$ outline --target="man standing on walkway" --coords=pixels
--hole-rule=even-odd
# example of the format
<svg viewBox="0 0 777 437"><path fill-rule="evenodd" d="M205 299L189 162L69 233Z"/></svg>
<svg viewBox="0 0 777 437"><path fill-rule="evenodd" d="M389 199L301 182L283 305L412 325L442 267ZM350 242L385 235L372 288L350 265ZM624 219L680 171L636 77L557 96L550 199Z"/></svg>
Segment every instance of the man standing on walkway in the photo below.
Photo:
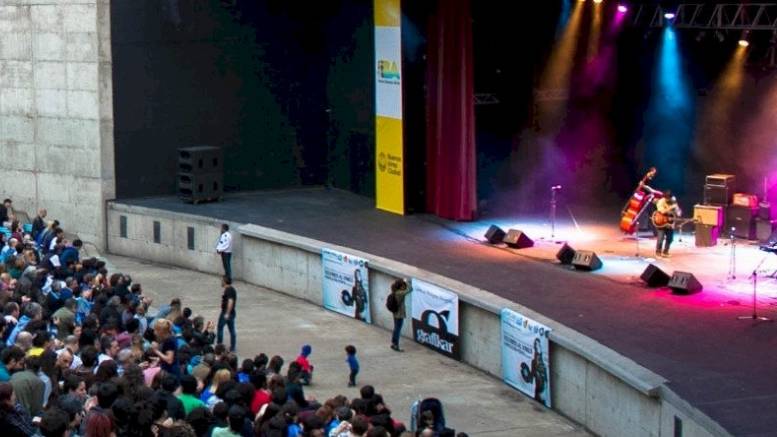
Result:
<svg viewBox="0 0 777 437"><path fill-rule="evenodd" d="M223 293L222 296L221 310L218 321L217 332L217 344L223 344L223 329L226 324L230 334L230 351L233 352L236 350L236 339L235 322L236 312L235 308L237 295L232 283L231 278L225 275L222 280Z"/></svg>
<svg viewBox="0 0 777 437"><path fill-rule="evenodd" d="M216 246L216 251L220 254L224 270L224 275L231 280L232 278L231 267L232 245L232 236L229 230L229 224L222 224L221 229L221 233Z"/></svg>
<svg viewBox="0 0 777 437"><path fill-rule="evenodd" d="M399 346L399 341L404 320L406 316L405 296L410 293L412 289L409 283L406 279L397 279L392 283L390 292L393 297L388 299L393 299L395 303L391 304L389 310L392 311L394 320L394 327L391 342L391 349L392 349L398 352L404 352Z"/></svg>

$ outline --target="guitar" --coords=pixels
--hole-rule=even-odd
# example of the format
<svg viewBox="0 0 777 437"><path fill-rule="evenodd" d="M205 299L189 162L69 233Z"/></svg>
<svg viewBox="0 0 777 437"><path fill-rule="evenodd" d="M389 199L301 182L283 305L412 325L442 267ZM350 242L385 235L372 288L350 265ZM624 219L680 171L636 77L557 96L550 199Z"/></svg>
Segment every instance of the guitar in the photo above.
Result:
<svg viewBox="0 0 777 437"><path fill-rule="evenodd" d="M655 168L651 168L645 175L638 185L631 197L623 209L619 226L622 231L627 234L631 234L635 233L638 220L645 211L646 208L653 199L662 197L664 194L647 186L647 182L651 180L657 172Z"/></svg>
<svg viewBox="0 0 777 437"><path fill-rule="evenodd" d="M652 215L651 220L654 226L658 229L663 229L670 228L674 226L675 219L675 215L672 213L663 213L659 211L655 211Z"/></svg>

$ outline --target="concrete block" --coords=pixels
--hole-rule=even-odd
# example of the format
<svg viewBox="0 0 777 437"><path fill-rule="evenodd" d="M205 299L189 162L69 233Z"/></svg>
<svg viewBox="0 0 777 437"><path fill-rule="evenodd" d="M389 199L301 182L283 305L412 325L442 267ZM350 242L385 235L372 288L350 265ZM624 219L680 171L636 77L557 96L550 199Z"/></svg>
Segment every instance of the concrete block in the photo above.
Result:
<svg viewBox="0 0 777 437"><path fill-rule="evenodd" d="M79 91L67 90L67 113L70 118L91 119L97 120L99 117L99 105L98 96L96 91Z"/></svg>
<svg viewBox="0 0 777 437"><path fill-rule="evenodd" d="M67 92L63 90L51 89L42 89L37 91L35 97L35 105L38 116L39 115L47 117L65 117L68 115L67 106Z"/></svg>
<svg viewBox="0 0 777 437"><path fill-rule="evenodd" d="M0 161L0 169L7 170L32 171L35 166L35 146L31 144L12 142L8 142L4 143L0 142L0 156L4 157ZM6 172L3 171L4 177Z"/></svg>
<svg viewBox="0 0 777 437"><path fill-rule="evenodd" d="M495 358L501 356L501 338L499 334L501 329L499 315L459 301L460 323L459 329L462 355L462 360L476 367L484 370L501 379L501 359Z"/></svg>
<svg viewBox="0 0 777 437"><path fill-rule="evenodd" d="M33 109L33 90L29 88L0 88L0 114L15 114L27 116L31 116Z"/></svg>
<svg viewBox="0 0 777 437"><path fill-rule="evenodd" d="M96 5L92 4L76 4L62 8L63 14L63 22L65 32L97 32L97 12Z"/></svg>
<svg viewBox="0 0 777 437"><path fill-rule="evenodd" d="M35 135L33 119L27 116L11 115L0 115L0 142L10 142L33 143Z"/></svg>
<svg viewBox="0 0 777 437"><path fill-rule="evenodd" d="M0 86L7 88L31 88L33 84L33 76L32 61L4 60L0 62Z"/></svg>
<svg viewBox="0 0 777 437"><path fill-rule="evenodd" d="M112 60L111 43L111 22L110 5L103 3L97 3L97 21L98 43L98 55L100 62L109 62Z"/></svg>
<svg viewBox="0 0 777 437"><path fill-rule="evenodd" d="M2 188L3 193L12 193L12 197L15 203L17 203L18 198L35 199L35 191L34 174L28 171L16 170L4 170L2 175L3 179Z"/></svg>
<svg viewBox="0 0 777 437"><path fill-rule="evenodd" d="M66 43L64 57L67 61L85 62L98 61L97 40L97 36L96 32L71 32L66 34Z"/></svg>
<svg viewBox="0 0 777 437"><path fill-rule="evenodd" d="M32 60L32 33L27 30L21 30L17 31L5 33L0 33L1 37L0 38L0 59L7 60L19 60L28 61Z"/></svg>
<svg viewBox="0 0 777 437"><path fill-rule="evenodd" d="M65 41L62 34L41 32L33 34L33 52L36 60L56 60L60 61L65 59Z"/></svg>
<svg viewBox="0 0 777 437"><path fill-rule="evenodd" d="M97 151L100 145L99 121L95 120L80 120L39 117L36 119L38 136L38 141L45 144L68 146L74 146Z"/></svg>
<svg viewBox="0 0 777 437"><path fill-rule="evenodd" d="M99 88L98 91L99 93L100 119L114 119L113 97L112 70L113 67L111 63L99 63L99 78L97 83Z"/></svg>
<svg viewBox="0 0 777 437"><path fill-rule="evenodd" d="M64 90L67 86L67 75L66 64L62 62L36 62L34 65L34 85L36 89L55 89Z"/></svg>
<svg viewBox="0 0 777 437"><path fill-rule="evenodd" d="M100 168L95 164L94 159L95 152L86 149L51 145L37 145L38 157L37 161L39 171L54 174L76 175L89 178L99 178L100 174Z"/></svg>
<svg viewBox="0 0 777 437"><path fill-rule="evenodd" d="M11 5L7 0L0 5L0 34L3 34L3 38L10 34L29 30L31 26L30 17L30 7L28 6Z"/></svg>
<svg viewBox="0 0 777 437"><path fill-rule="evenodd" d="M98 91L98 65L93 62L79 63L66 63L67 89L69 90Z"/></svg>
<svg viewBox="0 0 777 437"><path fill-rule="evenodd" d="M590 363L575 353L551 343L550 359L551 381L551 398L554 408L579 423L585 424L587 419L587 411L586 404L587 400L586 387L587 380L586 375L587 369Z"/></svg>
<svg viewBox="0 0 777 437"><path fill-rule="evenodd" d="M35 31L40 31L52 33L60 33L63 29L63 13L64 9L60 6L52 4L36 4L31 6L30 7L30 12L32 27Z"/></svg>
<svg viewBox="0 0 777 437"><path fill-rule="evenodd" d="M700 426L691 418L669 403L661 401L661 425L660 436L671 436L676 435L674 421L677 416L682 422L682 437L713 437L713 434Z"/></svg>
<svg viewBox="0 0 777 437"><path fill-rule="evenodd" d="M589 365L586 374L587 400L587 419L584 424L595 433L602 436L638 436L659 437L660 421L660 405L658 400L648 398L633 389L617 378L595 365Z"/></svg>

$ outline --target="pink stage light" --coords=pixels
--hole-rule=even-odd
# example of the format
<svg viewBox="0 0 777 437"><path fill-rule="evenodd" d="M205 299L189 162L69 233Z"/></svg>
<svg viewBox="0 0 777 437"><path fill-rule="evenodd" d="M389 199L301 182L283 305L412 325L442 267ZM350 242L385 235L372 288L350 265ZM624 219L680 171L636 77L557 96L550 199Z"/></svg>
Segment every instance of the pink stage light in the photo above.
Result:
<svg viewBox="0 0 777 437"><path fill-rule="evenodd" d="M617 6L617 11L622 14L627 12L628 11L628 7L625 5L621 4Z"/></svg>

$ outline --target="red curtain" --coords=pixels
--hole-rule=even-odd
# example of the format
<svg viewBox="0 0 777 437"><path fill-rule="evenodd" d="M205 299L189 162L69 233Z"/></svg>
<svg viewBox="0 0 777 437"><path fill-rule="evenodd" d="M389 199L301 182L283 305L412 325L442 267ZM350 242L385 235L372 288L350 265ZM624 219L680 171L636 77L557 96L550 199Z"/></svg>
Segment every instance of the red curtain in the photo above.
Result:
<svg viewBox="0 0 777 437"><path fill-rule="evenodd" d="M473 51L470 0L439 0L430 20L428 37L427 76L427 211L444 218L456 220L474 220L477 212L475 135L473 75Z"/></svg>

